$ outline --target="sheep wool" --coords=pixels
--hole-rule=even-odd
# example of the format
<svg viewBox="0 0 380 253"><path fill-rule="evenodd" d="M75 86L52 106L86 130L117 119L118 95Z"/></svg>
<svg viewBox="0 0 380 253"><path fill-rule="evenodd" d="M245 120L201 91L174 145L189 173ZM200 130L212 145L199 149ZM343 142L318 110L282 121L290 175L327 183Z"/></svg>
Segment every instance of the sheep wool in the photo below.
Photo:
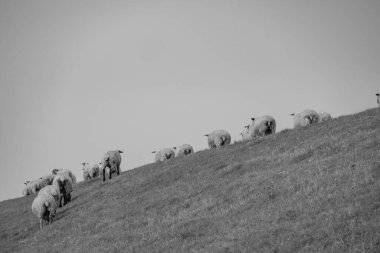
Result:
<svg viewBox="0 0 380 253"><path fill-rule="evenodd" d="M38 195L43 195L43 194L52 196L56 201L57 205L59 205L59 202L61 198L61 192L58 186L56 185L48 185L39 191Z"/></svg>
<svg viewBox="0 0 380 253"><path fill-rule="evenodd" d="M175 157L175 153L173 149L171 148L163 148L158 151L154 151L151 153L155 153L155 160L156 162L163 161L171 159Z"/></svg>
<svg viewBox="0 0 380 253"><path fill-rule="evenodd" d="M319 115L319 122L322 122L327 121L332 119L331 115L329 113L325 112L320 112Z"/></svg>
<svg viewBox="0 0 380 253"><path fill-rule="evenodd" d="M250 133L249 128L250 130L250 125L246 125L243 130L240 134L242 137L242 141L248 141L252 139Z"/></svg>
<svg viewBox="0 0 380 253"><path fill-rule="evenodd" d="M293 117L294 124L294 128L297 128L311 125L319 122L319 115L316 111L308 109L296 114L291 114Z"/></svg>
<svg viewBox="0 0 380 253"><path fill-rule="evenodd" d="M38 182L34 180L34 181L29 182L29 181L25 183L25 185L22 191L22 195L25 196L37 193L39 189Z"/></svg>
<svg viewBox="0 0 380 253"><path fill-rule="evenodd" d="M231 136L228 131L220 129L221 130L216 130L210 133L205 135L207 138L208 145L210 149L217 148L230 144L231 140Z"/></svg>
<svg viewBox="0 0 380 253"><path fill-rule="evenodd" d="M106 152L101 161L101 163L99 167L99 172L101 172L103 179L104 182L105 180L105 176L107 171L108 171L109 177L110 180L112 177L112 173L115 171L117 175L120 175L121 153L123 153L123 151L119 150L113 150L115 151L110 151ZM108 168L110 169L106 171L106 168Z"/></svg>
<svg viewBox="0 0 380 253"><path fill-rule="evenodd" d="M32 204L32 211L39 219L40 230L41 229L42 229L44 225L44 221L48 221L49 224L52 224L52 220L56 213L57 206L56 201L51 195L47 194L39 194L34 200Z"/></svg>
<svg viewBox="0 0 380 253"><path fill-rule="evenodd" d="M193 147L191 145L187 144L184 144L177 147L172 148L176 150L176 156L178 157L191 154L194 153Z"/></svg>
<svg viewBox="0 0 380 253"><path fill-rule="evenodd" d="M95 178L99 176L99 165L97 164L91 164L84 162L83 164L82 162L83 168L82 167L83 173L83 177L85 181L91 179Z"/></svg>
<svg viewBox="0 0 380 253"><path fill-rule="evenodd" d="M59 189L59 190L61 194L61 198L59 201L59 206L66 205L71 199L71 193L73 190L73 189L70 177L60 174L57 174L54 178L53 182L53 186L54 186Z"/></svg>
<svg viewBox="0 0 380 253"><path fill-rule="evenodd" d="M266 115L256 118L251 118L252 122L249 128L249 131L251 138L267 136L266 135L274 134L276 131L276 122L274 118L271 116Z"/></svg>
<svg viewBox="0 0 380 253"><path fill-rule="evenodd" d="M72 170L66 169L53 169L52 174L53 175L63 175L68 178L70 178L72 184L75 184L76 183L76 179L75 175L70 171Z"/></svg>

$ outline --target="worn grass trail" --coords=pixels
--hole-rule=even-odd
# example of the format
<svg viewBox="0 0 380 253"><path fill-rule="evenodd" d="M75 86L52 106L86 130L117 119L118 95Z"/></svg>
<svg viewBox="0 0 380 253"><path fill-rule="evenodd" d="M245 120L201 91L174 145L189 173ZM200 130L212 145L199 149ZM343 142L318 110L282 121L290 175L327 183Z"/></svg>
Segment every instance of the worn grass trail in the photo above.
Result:
<svg viewBox="0 0 380 253"><path fill-rule="evenodd" d="M57 211L57 218L51 226L46 226L42 231L38 231L38 219L31 213L31 206L34 196L0 202L0 252L306 252L380 252L380 109L372 109L354 115L344 116L313 126L297 130L285 130L276 135L248 142L240 142L218 150L204 150L188 156L157 164L149 164L121 174L104 183L97 179L75 185L72 203Z"/></svg>

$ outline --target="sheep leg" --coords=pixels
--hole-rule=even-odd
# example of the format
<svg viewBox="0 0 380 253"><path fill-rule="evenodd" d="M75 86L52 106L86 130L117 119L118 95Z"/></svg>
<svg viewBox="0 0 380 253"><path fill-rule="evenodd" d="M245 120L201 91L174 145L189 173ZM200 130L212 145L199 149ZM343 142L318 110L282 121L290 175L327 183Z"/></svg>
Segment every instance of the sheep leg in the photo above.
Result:
<svg viewBox="0 0 380 253"><path fill-rule="evenodd" d="M106 168L105 166L102 172L103 176L103 181L105 181L105 172Z"/></svg>
<svg viewBox="0 0 380 253"><path fill-rule="evenodd" d="M39 226L42 231L43 225L43 220L44 219L40 218L40 224L39 225L41 226Z"/></svg>
<svg viewBox="0 0 380 253"><path fill-rule="evenodd" d="M59 206L61 209L62 205L62 197L63 199L62 193L59 198Z"/></svg>
<svg viewBox="0 0 380 253"><path fill-rule="evenodd" d="M118 164L117 169L117 175L120 175L120 166Z"/></svg>
<svg viewBox="0 0 380 253"><path fill-rule="evenodd" d="M113 178L112 177L112 170L110 166L109 173L109 179Z"/></svg>

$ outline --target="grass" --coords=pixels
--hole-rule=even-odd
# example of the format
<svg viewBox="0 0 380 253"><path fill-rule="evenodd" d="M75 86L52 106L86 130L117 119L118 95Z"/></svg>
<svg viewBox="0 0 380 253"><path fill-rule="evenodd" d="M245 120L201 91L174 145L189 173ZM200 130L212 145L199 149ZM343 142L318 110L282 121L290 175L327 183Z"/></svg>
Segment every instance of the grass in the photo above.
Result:
<svg viewBox="0 0 380 253"><path fill-rule="evenodd" d="M355 115L345 116L313 126L295 130L285 130L275 135L248 142L239 142L221 149L200 151L192 155L157 164L150 164L125 172L109 181L103 182L98 179L80 183L75 186L72 202L58 211L56 219L51 226L46 226L42 231L38 230L38 220L31 211L32 196L0 202L0 238L1 252L302 252L380 252L380 109L371 109Z"/></svg>

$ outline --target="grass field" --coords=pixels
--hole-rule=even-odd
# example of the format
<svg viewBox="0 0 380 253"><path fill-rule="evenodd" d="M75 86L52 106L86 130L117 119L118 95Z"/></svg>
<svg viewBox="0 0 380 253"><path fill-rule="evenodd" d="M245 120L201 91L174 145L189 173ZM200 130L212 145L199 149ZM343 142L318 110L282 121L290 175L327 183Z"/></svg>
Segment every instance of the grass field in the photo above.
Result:
<svg viewBox="0 0 380 253"><path fill-rule="evenodd" d="M98 179L77 184L74 189L72 202L57 211L57 217L51 226L46 226L41 232L38 228L38 219L31 213L32 196L0 202L0 252L7 252L374 252L380 252L380 109L371 109L358 114L340 117L333 120L297 130L285 130L275 135L248 142L239 142L221 149L200 151L192 155L156 164L150 164L125 172L109 181L103 182Z"/></svg>

